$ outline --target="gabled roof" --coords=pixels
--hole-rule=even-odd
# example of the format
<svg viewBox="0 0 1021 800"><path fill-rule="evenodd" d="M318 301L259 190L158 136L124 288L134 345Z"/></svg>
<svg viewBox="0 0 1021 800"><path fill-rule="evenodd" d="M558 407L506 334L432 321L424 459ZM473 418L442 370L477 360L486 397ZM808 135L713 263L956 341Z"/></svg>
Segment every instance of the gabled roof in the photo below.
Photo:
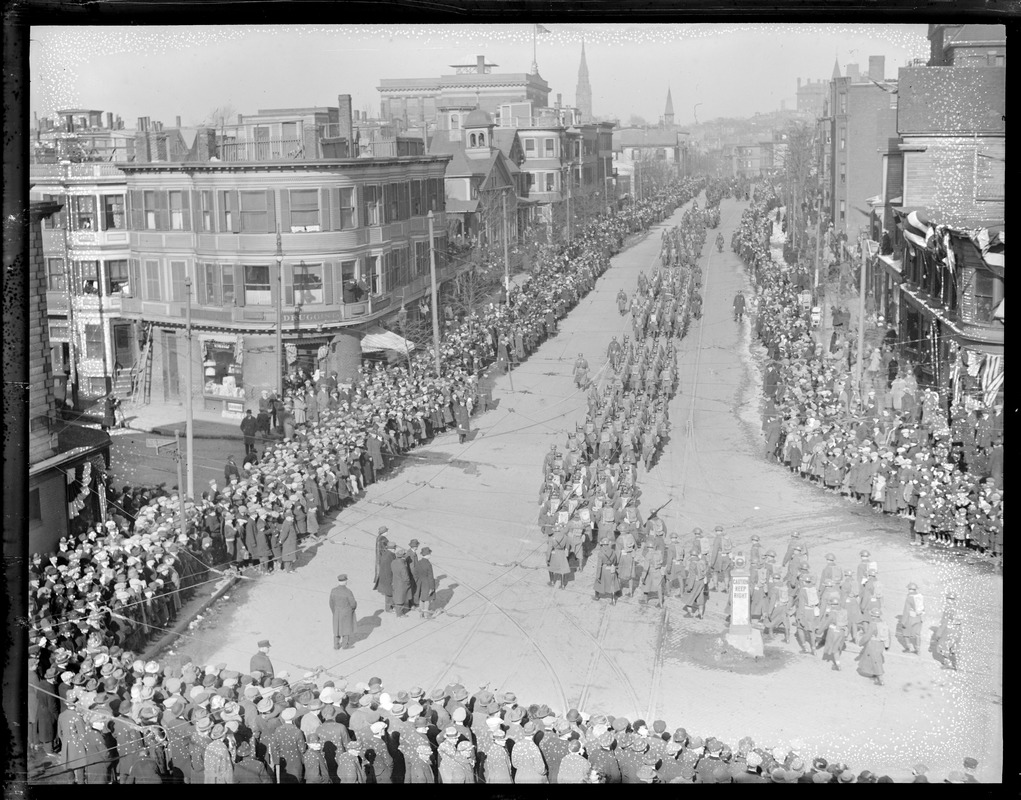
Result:
<svg viewBox="0 0 1021 800"><path fill-rule="evenodd" d="M897 131L902 135L934 133L950 133L967 134L1005 132L1005 67L932 67L904 68L900 70L898 88Z"/></svg>
<svg viewBox="0 0 1021 800"><path fill-rule="evenodd" d="M488 176L493 170L496 162L502 161L507 172L511 175L519 172L517 166L504 155L501 149L493 150L487 158L468 158L462 141L450 141L446 136L437 134L429 141L429 155L451 155L452 159L447 166L445 173L445 177ZM494 138L494 145L499 146Z"/></svg>

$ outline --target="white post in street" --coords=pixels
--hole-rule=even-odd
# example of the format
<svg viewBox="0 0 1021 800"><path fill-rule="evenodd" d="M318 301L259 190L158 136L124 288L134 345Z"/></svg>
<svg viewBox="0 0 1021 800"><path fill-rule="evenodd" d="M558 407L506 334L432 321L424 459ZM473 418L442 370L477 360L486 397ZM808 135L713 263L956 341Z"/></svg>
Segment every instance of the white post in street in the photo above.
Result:
<svg viewBox="0 0 1021 800"><path fill-rule="evenodd" d="M276 237L277 284L276 301L276 324L275 328L277 359L276 394L279 402L283 403L283 386L284 354L282 340L282 265L283 259L281 234L278 226Z"/></svg>
<svg viewBox="0 0 1021 800"><path fill-rule="evenodd" d="M430 268L433 339L433 343L435 367L437 376L441 375L440 362L439 329L436 273L435 256L434 221L434 214L432 210L427 214L429 238Z"/></svg>
<svg viewBox="0 0 1021 800"><path fill-rule="evenodd" d="M502 195L503 219L503 234L504 256L504 280L505 292L509 306L509 289L510 285L509 266L509 228L507 216L506 195L506 191Z"/></svg>
<svg viewBox="0 0 1021 800"><path fill-rule="evenodd" d="M193 430L193 414L192 373L194 365L194 357L192 345L191 303L191 290L192 282L189 274L184 281L186 296L186 351L185 390L187 473L187 494L188 498L194 498Z"/></svg>

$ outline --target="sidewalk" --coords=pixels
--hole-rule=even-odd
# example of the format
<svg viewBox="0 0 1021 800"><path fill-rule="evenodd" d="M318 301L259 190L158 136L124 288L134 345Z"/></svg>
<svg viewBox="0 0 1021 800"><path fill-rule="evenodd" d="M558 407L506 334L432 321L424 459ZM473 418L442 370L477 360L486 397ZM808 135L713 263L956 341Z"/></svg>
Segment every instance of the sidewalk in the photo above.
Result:
<svg viewBox="0 0 1021 800"><path fill-rule="evenodd" d="M175 429L184 435L186 426L186 415L183 403L160 403L152 402L147 404L125 404L123 408L125 420L124 428L137 431L149 432L163 436L173 436ZM193 434L195 438L243 439L237 419L225 419L217 412L208 411L200 408L193 408Z"/></svg>

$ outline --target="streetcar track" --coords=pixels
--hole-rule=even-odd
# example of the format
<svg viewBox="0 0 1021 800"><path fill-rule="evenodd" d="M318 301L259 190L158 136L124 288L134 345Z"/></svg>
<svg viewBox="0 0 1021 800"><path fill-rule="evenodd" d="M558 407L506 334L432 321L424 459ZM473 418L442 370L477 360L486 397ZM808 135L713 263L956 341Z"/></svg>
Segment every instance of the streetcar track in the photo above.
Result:
<svg viewBox="0 0 1021 800"><path fill-rule="evenodd" d="M650 692L648 708L646 719L650 721L656 718L657 699L660 693L660 683L663 671L663 646L665 641L668 622L668 605L664 601L659 627L653 662L653 670L650 682Z"/></svg>

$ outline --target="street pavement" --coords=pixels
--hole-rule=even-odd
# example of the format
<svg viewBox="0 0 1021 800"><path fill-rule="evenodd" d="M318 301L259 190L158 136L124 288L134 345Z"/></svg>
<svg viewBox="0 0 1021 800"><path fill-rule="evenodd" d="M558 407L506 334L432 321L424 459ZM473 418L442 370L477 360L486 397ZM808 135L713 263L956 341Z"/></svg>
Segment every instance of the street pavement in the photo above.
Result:
<svg viewBox="0 0 1021 800"><path fill-rule="evenodd" d="M671 433L656 463L640 476L643 513L671 500L660 516L686 542L693 527L725 526L739 550L746 550L753 531L782 557L792 530L800 530L816 573L830 551L841 568L855 568L862 547L878 562L885 593L885 619L894 627L909 581L916 581L926 598L924 645L938 623L946 590L957 590L967 620L958 672L945 671L924 648L921 656L903 654L896 640L888 654L886 684L880 687L855 673L854 644L844 656L840 673L782 640L767 641L764 658L743 663L720 651L725 595L713 592L704 620L687 618L675 598L663 610L626 599L613 606L593 600L594 563L587 564L563 590L547 586L543 539L536 523L542 459L552 442L561 445L585 414L585 395L573 386L572 363L580 351L603 380L610 337L630 332L630 317L620 317L614 299L619 288L633 292L639 273L657 265L662 228L680 222L680 210L613 261L595 289L561 324L560 332L511 374L496 380L497 407L472 421L479 430L465 445L449 433L416 450L328 526L326 542L302 554L296 572L243 580L231 599L178 646L202 662L245 668L259 638L271 639L274 666L293 675L318 666L356 682L378 674L389 688L434 687L459 680L469 689L513 690L524 704L543 701L562 714L569 708L666 722L735 745L743 735L769 746L802 745L809 757L817 754L906 781L914 764L925 763L938 781L970 754L980 760L979 779L998 782L1002 765L1002 577L947 553L908 546L908 521L874 513L796 478L763 456L757 362L763 358L762 347L750 343L750 321L733 321L731 299L746 280L738 258L730 250L718 254L709 235L704 253L704 314L679 344L680 388L670 405ZM432 549L442 613L432 620L383 614L381 596L372 590L374 537L382 524L400 546L415 538ZM359 605L354 651L333 651L328 596L338 572L346 572ZM724 200L721 231L728 242L746 204Z"/></svg>

